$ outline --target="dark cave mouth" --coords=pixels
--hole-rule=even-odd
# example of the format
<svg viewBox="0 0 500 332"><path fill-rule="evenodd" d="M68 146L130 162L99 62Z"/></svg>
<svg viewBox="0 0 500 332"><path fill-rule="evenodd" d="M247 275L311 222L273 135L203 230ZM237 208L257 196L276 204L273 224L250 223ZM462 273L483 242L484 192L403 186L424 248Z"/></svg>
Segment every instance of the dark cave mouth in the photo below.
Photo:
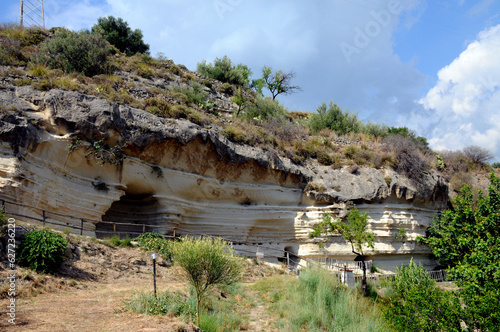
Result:
<svg viewBox="0 0 500 332"><path fill-rule="evenodd" d="M111 237L115 235L121 238L125 238L128 236L132 238L136 237L145 232L152 232L157 231L154 226L159 225L161 221L160 205L158 200L153 193L137 194L125 193L119 200L112 203L110 207L102 217L102 222L96 223L96 238L102 238Z"/></svg>

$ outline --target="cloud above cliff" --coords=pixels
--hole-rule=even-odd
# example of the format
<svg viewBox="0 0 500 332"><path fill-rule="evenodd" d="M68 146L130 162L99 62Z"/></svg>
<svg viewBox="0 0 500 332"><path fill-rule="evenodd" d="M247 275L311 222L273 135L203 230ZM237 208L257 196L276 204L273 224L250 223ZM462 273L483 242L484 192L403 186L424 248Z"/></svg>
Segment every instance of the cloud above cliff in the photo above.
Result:
<svg viewBox="0 0 500 332"><path fill-rule="evenodd" d="M420 101L433 120L430 124L433 128L430 134L430 144L437 149L458 149L471 145L478 145L495 153L496 157L500 155L500 62L498 56L500 52L500 24L481 32L476 40L468 45L467 49L463 52L451 63L439 71L438 80L435 85Z"/></svg>

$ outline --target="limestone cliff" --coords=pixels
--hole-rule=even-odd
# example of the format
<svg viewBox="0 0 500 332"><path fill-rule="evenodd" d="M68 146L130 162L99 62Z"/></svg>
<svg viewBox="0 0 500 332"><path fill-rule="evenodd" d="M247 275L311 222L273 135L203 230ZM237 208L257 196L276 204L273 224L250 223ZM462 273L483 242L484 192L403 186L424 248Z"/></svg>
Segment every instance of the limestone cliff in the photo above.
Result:
<svg viewBox="0 0 500 332"><path fill-rule="evenodd" d="M46 217L78 225L80 219L91 222L93 230L88 233L100 235L112 229L101 220L123 222L138 225L123 227L117 231L132 231L153 230L168 234L198 233L219 235L234 241L236 249L254 253L258 244L267 255L277 255L271 248L291 251L303 257L333 256L352 259L350 247L340 237L333 237L322 250L307 235L326 211L343 218L349 205L353 203L363 212L369 212L370 229L376 234L376 243L372 258L379 267L389 269L412 257L431 267L433 263L429 249L416 243L416 237L424 234L434 214L448 203L448 186L438 174L431 171L417 184L388 168L376 169L368 167L335 169L310 162L300 166L274 152L233 143L224 137L215 125L199 126L188 121L163 118L129 106L112 103L94 96L54 89L44 92L28 87L18 87L5 84L0 87L0 103L2 110L0 125L0 198L57 213L73 215L79 219L70 220L52 213ZM40 211L33 208L13 207L21 214L40 217ZM407 239L396 239L400 227L406 230Z"/></svg>

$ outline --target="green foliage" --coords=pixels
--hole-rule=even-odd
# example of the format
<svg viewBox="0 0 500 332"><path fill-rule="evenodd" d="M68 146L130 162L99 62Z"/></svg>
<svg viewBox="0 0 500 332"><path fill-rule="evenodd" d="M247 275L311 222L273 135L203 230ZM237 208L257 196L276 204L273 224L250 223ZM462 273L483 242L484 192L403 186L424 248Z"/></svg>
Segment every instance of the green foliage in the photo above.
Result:
<svg viewBox="0 0 500 332"><path fill-rule="evenodd" d="M425 151L429 150L428 143L426 138L421 136L417 136L416 132L406 127L390 127L388 130L388 134L391 135L396 135L404 137L409 139L413 141L418 148L423 151Z"/></svg>
<svg viewBox="0 0 500 332"><path fill-rule="evenodd" d="M366 230L368 217L368 213L364 213L360 214L358 208L354 207L349 210L347 217L347 222L339 221L335 221L330 214L325 213L321 222L317 225L313 227L313 232L308 235L312 238L316 238L324 234L340 234L346 241L350 242L352 248L352 252L357 255L363 256L363 247L374 248L374 234Z"/></svg>
<svg viewBox="0 0 500 332"><path fill-rule="evenodd" d="M453 210L445 210L434 218L434 223L428 230L428 238L420 240L428 245L442 264L449 267L449 274L461 288L461 296L467 308L465 322L470 328L486 331L493 331L500 326L500 290L498 286L500 282L500 179L492 173L490 177L490 185L486 196L479 190L477 204L470 187L466 186L455 201Z"/></svg>
<svg viewBox="0 0 500 332"><path fill-rule="evenodd" d="M232 61L227 55L222 58L216 58L213 63L208 63L204 61L197 64L197 72L210 78L223 82L243 87L248 87L250 82L249 78L252 74L251 70L245 65L241 64L233 65Z"/></svg>
<svg viewBox="0 0 500 332"><path fill-rule="evenodd" d="M204 331L213 331L217 332L228 331L238 331L245 325L245 320L240 312L237 304L242 305L241 294L234 288L223 288L218 293L212 292L209 297L205 299L205 303L209 310L200 317L199 327ZM191 321L196 315L196 297L192 292L188 295L179 291L167 291L159 293L156 297L150 293L138 293L133 296L132 299L124 304L124 309L146 314L151 315L169 315L178 316L187 322ZM226 297L223 301L217 301L221 291L223 291ZM238 300L234 299L238 297Z"/></svg>
<svg viewBox="0 0 500 332"><path fill-rule="evenodd" d="M21 244L21 248L19 258L19 264L40 273L55 273L60 267L65 260L67 247L67 242L61 234L52 233L47 229L37 231L32 231L27 233Z"/></svg>
<svg viewBox="0 0 500 332"><path fill-rule="evenodd" d="M8 221L8 217L5 212L1 209L0 210L0 228L6 225L7 225Z"/></svg>
<svg viewBox="0 0 500 332"><path fill-rule="evenodd" d="M132 247L132 240L129 235L125 238L123 238L123 239L116 235L112 235L114 236L103 239L103 243L111 247Z"/></svg>
<svg viewBox="0 0 500 332"><path fill-rule="evenodd" d="M118 166L122 164L125 157L123 150L123 146L117 145L111 147L102 140L100 140L92 143L87 147L85 155L86 158L93 158L99 166L104 166L105 164L109 164L114 166Z"/></svg>
<svg viewBox="0 0 500 332"><path fill-rule="evenodd" d="M287 111L285 107L278 103L279 102L268 97L257 97L254 103L249 105L242 113L242 115L245 119L250 120L268 121L274 118L280 117L284 117Z"/></svg>
<svg viewBox="0 0 500 332"><path fill-rule="evenodd" d="M310 115L309 126L313 133L317 133L323 129L327 128L341 135L345 135L349 133L359 133L363 124L357 117L357 113L350 113L347 109L345 112L336 104L331 100L328 106L324 102L317 108L317 114Z"/></svg>
<svg viewBox="0 0 500 332"><path fill-rule="evenodd" d="M198 325L200 317L200 304L207 290L216 285L228 285L236 282L241 278L242 266L240 259L235 256L233 250L228 247L228 243L218 238L204 238L200 239L190 238L184 238L179 242L174 242L171 248L175 263L179 265L184 271L189 282L195 289L197 300L197 307Z"/></svg>
<svg viewBox="0 0 500 332"><path fill-rule="evenodd" d="M142 31L138 29L132 31L127 22L120 18L117 19L112 16L100 17L97 22L92 28L92 34L97 35L101 35L112 45L113 45L128 56L138 53L149 53L149 45L144 43Z"/></svg>
<svg viewBox="0 0 500 332"><path fill-rule="evenodd" d="M170 242L160 233L147 232L142 234L135 238L135 240L138 244L140 248L146 251L151 252L155 252L159 254L166 260L172 261L172 257L171 248Z"/></svg>
<svg viewBox="0 0 500 332"><path fill-rule="evenodd" d="M491 164L492 168L496 168L496 169L500 168L500 162L495 162Z"/></svg>
<svg viewBox="0 0 500 332"><path fill-rule="evenodd" d="M389 298L384 301L383 311L387 324L391 326L396 331L413 331L417 332L424 331L432 332L437 331L462 331L460 324L463 312L460 306L460 301L458 296L454 292L448 291L443 291L437 288L435 282L427 271L420 265L418 266L411 260L408 266L398 268L396 277L393 281L389 282L389 287L393 293Z"/></svg>
<svg viewBox="0 0 500 332"><path fill-rule="evenodd" d="M354 291L342 285L326 271L319 269L307 269L300 272L300 280L296 281L294 277L277 277L261 279L253 286L266 300L271 302L269 309L277 313L280 318L277 323L281 331L381 331L387 331L379 310L373 301L361 297Z"/></svg>
<svg viewBox="0 0 500 332"><path fill-rule="evenodd" d="M157 297L148 293L136 293L131 300L125 303L124 308L136 312L152 315L161 315L172 314L175 316L184 316L189 318L195 316L196 303L193 299L185 295L178 291L174 292L165 291L157 294Z"/></svg>
<svg viewBox="0 0 500 332"><path fill-rule="evenodd" d="M82 73L87 76L92 76L108 72L109 68L107 60L111 50L109 43L100 35L93 35L84 31L78 32L74 32L64 29L60 29L55 32L53 38L47 40L41 44L39 54L33 57L34 62L48 65L51 69L60 69L67 73Z"/></svg>
<svg viewBox="0 0 500 332"><path fill-rule="evenodd" d="M276 97L281 94L291 94L302 90L300 87L291 84L291 80L295 77L295 73L291 72L287 73L281 70L273 73L272 68L265 66L262 70L262 80L260 81L254 81L258 92L261 92L262 88L262 81L264 82L264 87L270 91L272 96L272 100L275 100Z"/></svg>
<svg viewBox="0 0 500 332"><path fill-rule="evenodd" d="M406 230L403 228L399 228L398 230L398 234L394 237L399 240L405 241L407 238Z"/></svg>

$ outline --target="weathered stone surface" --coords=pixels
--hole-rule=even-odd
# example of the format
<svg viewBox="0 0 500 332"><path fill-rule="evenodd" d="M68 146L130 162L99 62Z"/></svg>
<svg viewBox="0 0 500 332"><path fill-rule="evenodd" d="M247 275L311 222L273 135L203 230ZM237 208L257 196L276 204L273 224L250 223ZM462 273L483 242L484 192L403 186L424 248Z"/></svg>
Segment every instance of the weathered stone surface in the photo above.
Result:
<svg viewBox="0 0 500 332"><path fill-rule="evenodd" d="M128 223L138 226L122 226L118 231L136 232L157 231L167 234L215 234L234 240L236 249L250 255L254 254L259 243L266 257L283 255L278 250L289 250L306 257L331 255L353 259L350 247L340 238L334 238L321 250L308 236L312 226L319 222L326 211L341 217L345 216L348 204L355 203L360 210L369 212L371 229L376 235L376 245L373 257L380 267L389 269L413 256L431 266L428 249L417 244L415 240L418 235L423 235L437 210L448 203L448 186L438 174L431 172L417 184L389 169L375 169L367 167L335 169L310 163L306 166L299 166L273 152L232 143L211 127L203 128L188 121L161 118L138 109L110 103L97 97L59 90L40 92L28 87L0 87L0 99L4 113L0 122L0 198L75 217L71 219L48 213L47 218L79 226L82 219L100 236L114 229L101 221ZM120 166L100 165L99 161L85 156L91 152L90 143L101 140L110 145L123 147L125 158ZM19 213L40 218L40 209L8 206ZM400 228L406 229L407 238L404 242L394 238ZM69 147L78 136L82 145L69 154Z"/></svg>

